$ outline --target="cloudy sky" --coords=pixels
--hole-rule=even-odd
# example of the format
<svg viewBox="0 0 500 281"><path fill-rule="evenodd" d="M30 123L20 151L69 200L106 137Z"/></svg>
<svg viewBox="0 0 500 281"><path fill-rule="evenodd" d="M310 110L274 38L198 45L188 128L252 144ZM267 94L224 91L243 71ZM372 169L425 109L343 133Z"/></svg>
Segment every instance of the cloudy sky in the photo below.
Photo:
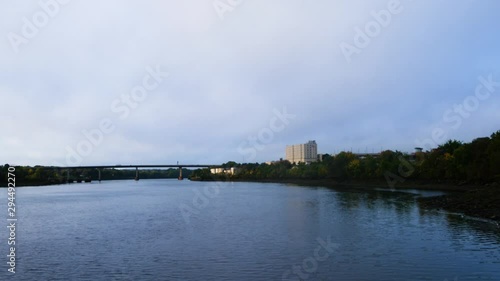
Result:
<svg viewBox="0 0 500 281"><path fill-rule="evenodd" d="M334 153L345 149L360 152L390 149L411 152L415 146L429 147L450 138L468 141L500 130L500 49L500 2L496 0L473 1L379 0L372 1L322 0L312 2L303 0L196 0L96 1L71 0L13 1L1 0L0 49L0 97L1 101L0 162L23 165L160 164L180 163L264 162L284 157L285 145L317 140L319 152Z"/></svg>

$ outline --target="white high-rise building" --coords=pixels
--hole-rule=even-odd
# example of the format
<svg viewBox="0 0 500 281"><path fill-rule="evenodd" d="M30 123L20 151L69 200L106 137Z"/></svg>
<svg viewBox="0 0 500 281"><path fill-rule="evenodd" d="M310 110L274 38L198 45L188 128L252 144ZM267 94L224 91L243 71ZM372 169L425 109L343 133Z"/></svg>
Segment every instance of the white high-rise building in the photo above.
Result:
<svg viewBox="0 0 500 281"><path fill-rule="evenodd" d="M317 162L317 143L313 140L305 144L292 145L286 146L286 160L292 163L297 163L301 162L306 163Z"/></svg>

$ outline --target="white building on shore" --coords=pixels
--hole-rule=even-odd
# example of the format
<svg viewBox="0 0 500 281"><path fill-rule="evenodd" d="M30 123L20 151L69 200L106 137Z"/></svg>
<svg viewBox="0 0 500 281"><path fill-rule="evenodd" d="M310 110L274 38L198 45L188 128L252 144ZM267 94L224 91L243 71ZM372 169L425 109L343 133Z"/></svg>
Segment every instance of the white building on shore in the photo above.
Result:
<svg viewBox="0 0 500 281"><path fill-rule="evenodd" d="M238 169L234 167L230 167L232 168L211 168L210 171L213 174L225 174L236 175L238 171Z"/></svg>
<svg viewBox="0 0 500 281"><path fill-rule="evenodd" d="M292 163L298 163L302 162L307 164L318 161L317 146L316 142L313 140L305 144L289 145L286 148L286 160Z"/></svg>

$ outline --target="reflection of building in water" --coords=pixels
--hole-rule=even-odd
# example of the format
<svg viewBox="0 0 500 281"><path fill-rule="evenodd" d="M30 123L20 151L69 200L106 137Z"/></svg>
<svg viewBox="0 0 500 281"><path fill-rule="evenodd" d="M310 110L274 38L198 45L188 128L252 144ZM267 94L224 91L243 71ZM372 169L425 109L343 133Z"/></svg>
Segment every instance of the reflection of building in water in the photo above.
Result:
<svg viewBox="0 0 500 281"><path fill-rule="evenodd" d="M298 163L302 162L307 164L318 161L317 146L316 142L313 140L305 144L292 145L286 146L286 160L292 163Z"/></svg>

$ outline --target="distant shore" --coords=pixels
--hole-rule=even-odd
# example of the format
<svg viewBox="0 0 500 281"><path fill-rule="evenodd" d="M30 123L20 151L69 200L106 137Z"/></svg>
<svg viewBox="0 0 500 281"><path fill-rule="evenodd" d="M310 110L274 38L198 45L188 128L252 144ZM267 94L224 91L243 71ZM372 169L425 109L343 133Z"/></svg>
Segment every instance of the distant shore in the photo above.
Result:
<svg viewBox="0 0 500 281"><path fill-rule="evenodd" d="M84 183L83 179L82 182L76 182L76 181L69 183L62 181L42 181L18 182L16 183L16 187L30 187L47 186L68 185L78 185L82 183ZM112 178L110 179L102 179L101 182L110 181L118 181L136 180L133 178ZM152 178L142 178L139 180L156 179L177 179L177 177L156 177ZM0 188L8 188L7 184L0 184ZM99 182L99 180L93 179L92 178L91 182Z"/></svg>

